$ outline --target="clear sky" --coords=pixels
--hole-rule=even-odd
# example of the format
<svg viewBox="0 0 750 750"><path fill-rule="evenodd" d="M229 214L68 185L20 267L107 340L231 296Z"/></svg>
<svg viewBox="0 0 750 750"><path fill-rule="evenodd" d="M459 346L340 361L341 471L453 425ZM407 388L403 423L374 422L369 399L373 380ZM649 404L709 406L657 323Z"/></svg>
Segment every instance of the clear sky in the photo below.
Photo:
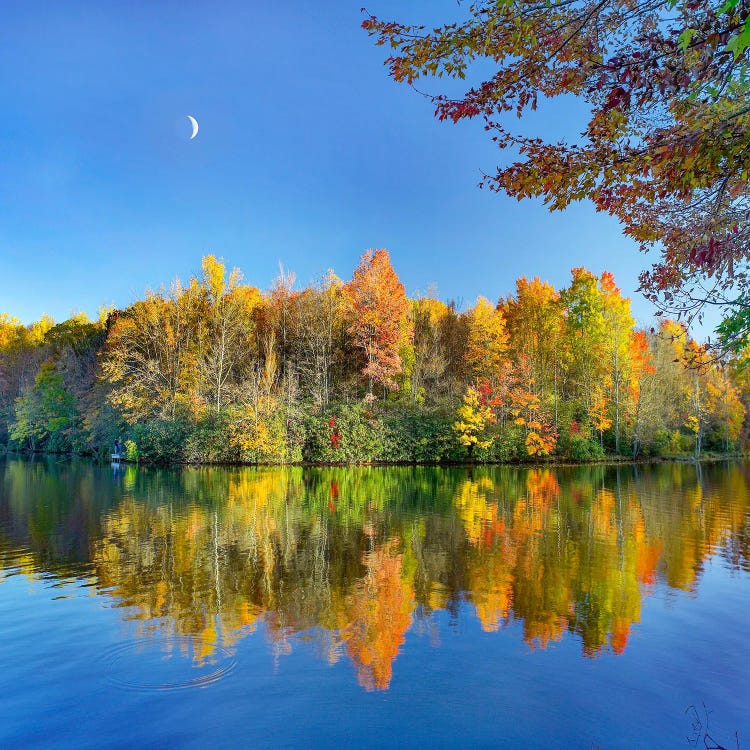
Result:
<svg viewBox="0 0 750 750"><path fill-rule="evenodd" d="M303 285L330 267L347 279L365 248L386 247L410 295L435 286L440 297L470 304L480 293L493 300L512 291L516 276L539 276L562 287L574 265L613 272L623 291L634 296L634 310L640 322L649 323L654 310L635 293L638 273L647 260L621 233L618 222L583 203L561 213L549 213L539 202L521 202L476 188L483 170L490 171L504 155L493 147L479 121L454 125L436 122L429 101L389 79L383 61L387 54L360 29L362 0L288 0L284 2L73 2L4 2L0 34L0 308L28 322L47 312L59 320L80 309L94 315L101 304L127 305L149 288L197 272L203 254L212 253L243 269L247 281L267 289L283 263ZM464 11L454 0L370 0L368 11L398 20L449 20ZM542 136L575 135L585 124L585 112L575 101L543 110L525 127ZM193 141L187 114L197 117L201 131Z"/></svg>

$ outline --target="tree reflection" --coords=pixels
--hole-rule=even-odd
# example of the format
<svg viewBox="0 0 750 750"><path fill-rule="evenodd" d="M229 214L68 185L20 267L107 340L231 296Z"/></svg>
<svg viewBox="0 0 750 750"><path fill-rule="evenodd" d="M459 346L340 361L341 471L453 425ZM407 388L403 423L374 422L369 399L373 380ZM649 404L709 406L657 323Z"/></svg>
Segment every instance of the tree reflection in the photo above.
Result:
<svg viewBox="0 0 750 750"><path fill-rule="evenodd" d="M181 636L199 664L211 660L217 648L230 648L241 638L260 628L279 657L308 642L329 662L348 658L363 689L387 690L409 628L426 626L436 643L431 613L446 609L454 620L474 611L483 630L491 633L517 621L530 648L544 648L570 634L578 639L586 657L625 651L644 599L661 586L694 592L708 556L717 555L734 568L750 570L748 514L749 470L743 463L711 466L593 467L554 470L395 468L331 469L199 469L160 471L128 467L114 477L108 469L84 464L0 462L0 564L3 572L92 580L101 596L118 606L139 637Z"/></svg>
<svg viewBox="0 0 750 750"><path fill-rule="evenodd" d="M403 555L399 550L399 540L395 537L375 546L372 530L368 530L368 538L372 545L371 549L364 553L365 574L357 580L352 592L346 596L343 607L337 612L340 636L356 669L359 684L367 690L388 688L392 675L392 664L405 640L405 635L411 623L411 613L413 606L413 591L408 577L404 576Z"/></svg>

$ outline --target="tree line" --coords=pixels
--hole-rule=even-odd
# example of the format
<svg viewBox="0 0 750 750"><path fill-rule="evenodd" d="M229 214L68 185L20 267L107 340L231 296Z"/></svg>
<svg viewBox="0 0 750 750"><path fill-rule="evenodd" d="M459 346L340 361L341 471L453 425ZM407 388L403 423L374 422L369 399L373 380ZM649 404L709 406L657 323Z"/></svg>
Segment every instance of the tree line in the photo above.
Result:
<svg viewBox="0 0 750 750"><path fill-rule="evenodd" d="M741 356L720 355L695 341L682 323L664 319L651 329L636 329L630 306L608 271L598 277L583 268L573 268L569 285L560 291L538 278L517 280L515 292L494 302L482 297L467 311L431 296L408 297L385 249L366 251L348 282L329 272L303 289L296 289L294 275L282 271L270 289L262 292L213 256L203 257L201 274L152 292L123 310L102 310L96 322L79 313L59 324L47 316L27 326L6 314L0 315L0 441L7 449L108 455L116 439L123 439L127 458L141 461L216 462L520 461L555 456L587 461L604 456L701 455L704 451L729 452L743 448L750 385Z"/></svg>

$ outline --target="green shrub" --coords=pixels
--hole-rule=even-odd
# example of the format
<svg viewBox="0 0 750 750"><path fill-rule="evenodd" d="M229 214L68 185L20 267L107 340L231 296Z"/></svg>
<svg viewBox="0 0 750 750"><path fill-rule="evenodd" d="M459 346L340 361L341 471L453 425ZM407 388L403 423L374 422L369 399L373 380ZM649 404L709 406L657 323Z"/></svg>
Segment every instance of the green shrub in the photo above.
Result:
<svg viewBox="0 0 750 750"><path fill-rule="evenodd" d="M308 416L305 422L305 436L302 454L304 460L311 461L363 463L380 459L383 453L386 434L382 420L362 403L333 405L325 415Z"/></svg>
<svg viewBox="0 0 750 750"><path fill-rule="evenodd" d="M435 462L445 460L459 460L464 449L458 445L452 425L454 420L452 414L445 410L429 409L415 405L395 410L383 419L385 430L383 446L379 456L379 460L411 462Z"/></svg>
<svg viewBox="0 0 750 750"><path fill-rule="evenodd" d="M491 460L506 462L521 461L529 459L525 441L525 431L520 427L513 425L509 425L502 429L491 446L492 453Z"/></svg>
<svg viewBox="0 0 750 750"><path fill-rule="evenodd" d="M125 450L125 460L132 462L137 462L139 459L139 454L138 449L136 444L133 440L127 439L124 444Z"/></svg>
<svg viewBox="0 0 750 750"><path fill-rule="evenodd" d="M491 444L485 448L477 447L473 450L471 461L479 463L493 463L498 462L503 463L526 460L528 458L525 443L525 435L523 430L512 424L495 430ZM462 460L468 460L468 452L465 447L459 446L460 453L458 457ZM454 441L457 441L454 434Z"/></svg>
<svg viewBox="0 0 750 750"><path fill-rule="evenodd" d="M240 454L239 450L231 446L227 419L224 415L218 416L212 415L198 422L186 435L183 452L183 457L186 462L193 463L232 463L240 460Z"/></svg>
<svg viewBox="0 0 750 750"><path fill-rule="evenodd" d="M570 444L569 451L570 457L577 461L588 461L600 459L604 456L604 452L599 441L580 435L572 435L570 438Z"/></svg>
<svg viewBox="0 0 750 750"><path fill-rule="evenodd" d="M692 451L694 440L693 436L686 436L681 433L680 430L675 430L670 434L669 449L670 454L680 454Z"/></svg>
<svg viewBox="0 0 750 750"><path fill-rule="evenodd" d="M694 439L692 435L685 435L679 430L674 430L660 429L655 432L653 441L649 448L649 452L653 455L665 457L688 454L692 453L694 446Z"/></svg>
<svg viewBox="0 0 750 750"><path fill-rule="evenodd" d="M182 462L184 458L184 451L187 432L187 426L180 422L154 420L144 424L136 425L133 430L140 457L143 461L153 463Z"/></svg>
<svg viewBox="0 0 750 750"><path fill-rule="evenodd" d="M44 450L49 453L65 453L70 452L72 448L70 438L70 434L68 430L63 431L58 431L50 433L43 445Z"/></svg>
<svg viewBox="0 0 750 750"><path fill-rule="evenodd" d="M648 447L651 454L658 456L666 456L669 452L671 433L665 429L657 429L654 434L654 438L652 442Z"/></svg>

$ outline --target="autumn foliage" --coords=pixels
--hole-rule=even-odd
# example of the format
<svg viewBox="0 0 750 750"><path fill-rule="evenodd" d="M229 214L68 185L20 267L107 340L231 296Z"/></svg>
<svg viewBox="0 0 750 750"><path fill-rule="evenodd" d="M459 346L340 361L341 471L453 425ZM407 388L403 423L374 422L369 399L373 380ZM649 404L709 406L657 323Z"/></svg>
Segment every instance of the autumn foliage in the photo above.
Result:
<svg viewBox="0 0 750 750"><path fill-rule="evenodd" d="M365 363L362 372L368 379L370 393L375 382L392 389L398 389L396 376L402 372L403 364L399 349L402 339L410 337L405 324L409 306L404 287L391 265L389 253L383 249L366 252L354 272L352 281L344 288L350 305L349 329L353 345L363 352Z"/></svg>
<svg viewBox="0 0 750 750"><path fill-rule="evenodd" d="M723 305L732 322L724 333L735 342L750 330L747 265L750 254L750 224L747 213L750 196L750 6L745 0L677 2L562 0L534 3L481 1L459 7L457 20L440 25L399 23L368 14L361 25L377 42L391 50L385 63L393 80L431 92L421 78L469 80L463 93L429 93L437 119L455 122L479 118L497 146L510 152L510 158L481 184L519 199L538 196L554 211L586 198L616 218L642 248L662 255L640 278L647 295L670 311L697 314L705 302ZM584 115L573 131L548 140L530 135L516 124L539 106L554 114L554 99L577 97Z"/></svg>
<svg viewBox="0 0 750 750"><path fill-rule="evenodd" d="M514 293L493 302L484 297L463 311L432 296L409 299L385 249L365 252L347 283L330 271L307 288L296 289L294 275L284 270L268 291L260 291L214 256L203 258L199 275L147 294L124 310L104 311L97 322L80 315L57 325L48 317L27 327L6 315L0 318L0 439L12 449L110 454L116 438L128 444L128 460L155 461L283 463L306 460L342 463L384 461L526 461L561 455L583 462L611 453L624 456L701 454L706 450L729 452L740 447L750 389L739 358L720 357L692 339L685 326L667 319L655 329L636 330L629 303L608 271L598 276L583 268L573 268L569 284L560 290L537 278L517 280Z"/></svg>

